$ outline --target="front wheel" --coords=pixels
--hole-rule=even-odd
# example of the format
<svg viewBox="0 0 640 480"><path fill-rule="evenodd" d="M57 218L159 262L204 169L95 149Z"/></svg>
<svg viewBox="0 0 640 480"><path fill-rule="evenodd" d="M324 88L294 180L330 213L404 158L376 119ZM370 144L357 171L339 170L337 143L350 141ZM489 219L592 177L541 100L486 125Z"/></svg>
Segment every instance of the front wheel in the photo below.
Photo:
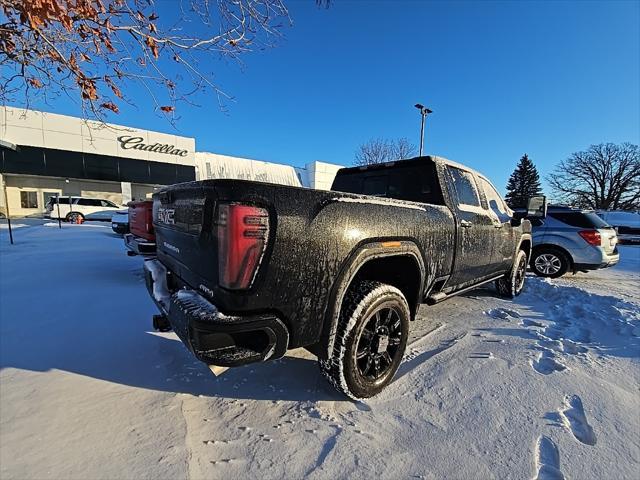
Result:
<svg viewBox="0 0 640 480"><path fill-rule="evenodd" d="M519 250L514 260L514 263L511 270L501 278L496 281L496 287L500 295L506 298L513 298L519 295L523 290L525 281L527 265L527 255L523 250Z"/></svg>
<svg viewBox="0 0 640 480"><path fill-rule="evenodd" d="M403 358L408 338L410 313L407 301L401 291L395 287L374 281L362 281L350 287L343 302L339 318L333 351L329 359L320 362L321 370L334 387L352 399L369 398L379 393L391 382Z"/></svg>

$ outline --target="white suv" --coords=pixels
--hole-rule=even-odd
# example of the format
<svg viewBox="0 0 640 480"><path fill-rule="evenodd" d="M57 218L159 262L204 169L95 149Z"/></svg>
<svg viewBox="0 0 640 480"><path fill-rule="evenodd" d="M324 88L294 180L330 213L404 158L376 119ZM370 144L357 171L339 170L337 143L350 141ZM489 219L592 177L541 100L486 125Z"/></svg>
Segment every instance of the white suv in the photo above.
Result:
<svg viewBox="0 0 640 480"><path fill-rule="evenodd" d="M110 220L113 213L123 207L105 199L101 199L75 196L62 196L60 197L51 197L46 206L46 216L53 219L60 218L75 223L80 218L90 220ZM69 201L71 198L71 207Z"/></svg>

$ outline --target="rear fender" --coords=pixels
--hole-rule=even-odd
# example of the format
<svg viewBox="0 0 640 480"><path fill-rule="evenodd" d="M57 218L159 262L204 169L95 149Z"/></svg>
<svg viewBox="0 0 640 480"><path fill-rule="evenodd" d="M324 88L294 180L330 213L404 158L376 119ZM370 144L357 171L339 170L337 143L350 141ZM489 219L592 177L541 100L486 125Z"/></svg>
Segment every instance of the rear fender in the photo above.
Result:
<svg viewBox="0 0 640 480"><path fill-rule="evenodd" d="M385 240L365 244L358 247L347 257L333 286L327 299L323 321L322 333L319 344L312 349L320 359L327 359L333 349L334 343L341 306L345 293L358 273L367 262L376 259L398 256L406 256L414 260L420 275L417 299L407 299L413 316L417 310L424 291L426 274L425 266L419 249L414 242L405 240Z"/></svg>

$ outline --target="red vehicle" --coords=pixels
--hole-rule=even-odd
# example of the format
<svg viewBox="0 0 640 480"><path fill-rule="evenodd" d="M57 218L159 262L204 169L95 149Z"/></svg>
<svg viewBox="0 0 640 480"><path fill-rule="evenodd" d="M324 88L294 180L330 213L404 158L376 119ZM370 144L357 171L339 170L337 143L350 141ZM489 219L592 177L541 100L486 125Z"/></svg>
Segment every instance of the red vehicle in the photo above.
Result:
<svg viewBox="0 0 640 480"><path fill-rule="evenodd" d="M133 201L128 203L129 228L130 232L124 235L124 241L128 250L127 254L131 256L138 255L143 255L147 256L156 254L156 242L153 224L152 212L153 202L148 199L143 201Z"/></svg>

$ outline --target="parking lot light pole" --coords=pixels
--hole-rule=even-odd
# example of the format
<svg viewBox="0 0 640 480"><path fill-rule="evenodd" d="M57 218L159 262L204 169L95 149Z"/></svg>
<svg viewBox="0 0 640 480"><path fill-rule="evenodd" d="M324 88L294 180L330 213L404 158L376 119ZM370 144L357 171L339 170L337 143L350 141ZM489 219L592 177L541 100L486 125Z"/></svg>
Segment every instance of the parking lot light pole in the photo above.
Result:
<svg viewBox="0 0 640 480"><path fill-rule="evenodd" d="M57 212L59 227L60 230L61 228L61 222L60 209L59 196L56 196Z"/></svg>
<svg viewBox="0 0 640 480"><path fill-rule="evenodd" d="M419 156L423 156L424 137L424 133L425 121L428 114L432 113L433 111L419 103L414 106L419 109L421 114L421 122L420 143Z"/></svg>
<svg viewBox="0 0 640 480"><path fill-rule="evenodd" d="M1 177L4 200L5 206L6 216L8 228L10 240L10 244L13 245L14 243L11 223L9 205L7 194L5 178L3 174Z"/></svg>

